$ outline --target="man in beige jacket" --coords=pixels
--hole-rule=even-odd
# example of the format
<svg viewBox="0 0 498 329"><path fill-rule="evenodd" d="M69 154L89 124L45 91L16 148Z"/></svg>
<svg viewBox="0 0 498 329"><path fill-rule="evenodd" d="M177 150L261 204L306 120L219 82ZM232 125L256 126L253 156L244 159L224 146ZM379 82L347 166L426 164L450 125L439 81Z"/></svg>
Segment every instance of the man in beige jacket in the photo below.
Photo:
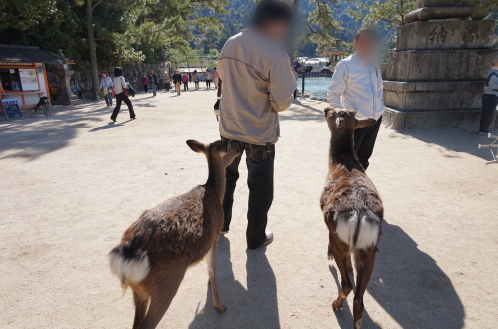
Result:
<svg viewBox="0 0 498 329"><path fill-rule="evenodd" d="M280 134L278 112L287 110L293 101L293 93L297 86L291 68L291 64L282 42L290 29L292 22L292 11L286 2L275 0L263 0L257 5L251 27L234 36L227 41L221 53L218 66L218 73L223 82L220 105L220 133L223 138L241 142L245 150L248 171L249 207L247 217L248 223L246 235L248 249L255 249L273 240L273 234L265 231L268 219L267 215L273 201L273 181L275 146ZM234 190L239 176L238 167L241 160L239 155L226 170L227 185L223 204L225 217L222 233L228 233L232 212Z"/></svg>

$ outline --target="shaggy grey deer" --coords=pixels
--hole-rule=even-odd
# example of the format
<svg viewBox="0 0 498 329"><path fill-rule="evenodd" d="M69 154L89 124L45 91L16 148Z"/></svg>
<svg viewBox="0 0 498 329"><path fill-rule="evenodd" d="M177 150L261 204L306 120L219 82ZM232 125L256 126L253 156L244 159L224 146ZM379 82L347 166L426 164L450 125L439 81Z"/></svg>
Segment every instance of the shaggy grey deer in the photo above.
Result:
<svg viewBox="0 0 498 329"><path fill-rule="evenodd" d="M356 128L367 127L377 121L369 118L355 119L355 112L346 110L334 110L328 107L325 111L326 121L331 131L329 171L321 198L321 207L329 233L328 255L330 260L335 259L338 268L341 275L341 289L339 295L332 305L336 310L342 308L342 304L353 288L348 273L351 269L351 254L353 254L357 273L353 310L354 321L353 328L358 329L362 327L362 313L364 309L363 296L373 269L378 242L381 234L381 226L383 218L383 208L381 199L373 183L367 176L354 151L353 134Z"/></svg>
<svg viewBox="0 0 498 329"><path fill-rule="evenodd" d="M156 327L167 310L179 287L189 266L207 258L209 277L212 289L214 306L218 312L224 312L227 308L220 303L216 281L215 263L217 239L223 224L223 214L222 203L226 185L225 169L241 152L239 144L227 140L206 144L191 140L186 142L193 151L206 154L209 168L209 175L206 184L198 186L186 193L172 198L145 212L124 233L121 243L110 252L110 264L112 272L118 276L124 292L129 285L133 291L135 314L133 329L151 329Z"/></svg>

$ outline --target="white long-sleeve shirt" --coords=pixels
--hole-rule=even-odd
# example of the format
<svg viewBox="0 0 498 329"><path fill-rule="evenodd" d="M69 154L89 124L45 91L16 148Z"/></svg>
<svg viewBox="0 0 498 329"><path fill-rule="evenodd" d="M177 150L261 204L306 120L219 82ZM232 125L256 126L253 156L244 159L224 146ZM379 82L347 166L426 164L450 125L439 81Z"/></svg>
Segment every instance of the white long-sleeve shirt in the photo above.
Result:
<svg viewBox="0 0 498 329"><path fill-rule="evenodd" d="M123 92L123 88L128 90L128 86L126 85L125 78L122 76L118 76L120 77L114 77L113 82L114 82L115 90L115 94L119 94Z"/></svg>
<svg viewBox="0 0 498 329"><path fill-rule="evenodd" d="M379 65L372 61L368 61L361 59L358 55L354 54L339 62L335 68L331 83L328 89L327 99L333 109L347 109L357 111L357 117L367 117L377 119L381 117L385 109L385 106L382 100L383 84Z"/></svg>
<svg viewBox="0 0 498 329"><path fill-rule="evenodd" d="M493 94L497 96L498 96L498 66L493 66L491 70L488 74L484 88L484 94Z"/></svg>

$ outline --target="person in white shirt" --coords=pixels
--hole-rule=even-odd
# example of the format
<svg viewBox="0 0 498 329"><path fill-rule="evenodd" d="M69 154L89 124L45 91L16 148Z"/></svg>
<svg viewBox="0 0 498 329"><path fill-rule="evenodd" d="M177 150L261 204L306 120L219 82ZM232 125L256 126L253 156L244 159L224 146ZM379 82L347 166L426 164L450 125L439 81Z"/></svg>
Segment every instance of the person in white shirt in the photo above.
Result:
<svg viewBox="0 0 498 329"><path fill-rule="evenodd" d="M486 135L490 133L494 134L493 130L489 128L493 121L496 110L498 103L498 56L493 59L493 60L491 69L485 81L484 92L482 96L482 114L480 122L479 133Z"/></svg>
<svg viewBox="0 0 498 329"><path fill-rule="evenodd" d="M108 75L106 71L102 71L101 73L102 77L99 88L103 94L107 105L107 107L111 107L113 105L112 96L112 91L111 89L114 85L111 78Z"/></svg>
<svg viewBox="0 0 498 329"><path fill-rule="evenodd" d="M340 61L336 67L328 90L327 99L333 109L342 109L355 110L357 113L357 117L364 117L373 118L378 121L369 127L363 128L359 128L354 131L354 143L355 151L365 171L369 165L369 159L372 155L378 132L381 124L385 106L382 100L383 84L380 69L378 64L375 60L375 55L378 43L378 39L375 31L370 28L361 28L355 35L353 43L355 50L354 54Z"/></svg>
<svg viewBox="0 0 498 329"><path fill-rule="evenodd" d="M116 107L115 107L111 116L111 120L115 123L119 113L122 102L124 102L128 107L129 112L131 120L135 120L136 116L131 102L127 95L128 93L127 89L128 89L125 79L122 75L122 70L119 66L114 69L114 78L113 82L115 87Z"/></svg>

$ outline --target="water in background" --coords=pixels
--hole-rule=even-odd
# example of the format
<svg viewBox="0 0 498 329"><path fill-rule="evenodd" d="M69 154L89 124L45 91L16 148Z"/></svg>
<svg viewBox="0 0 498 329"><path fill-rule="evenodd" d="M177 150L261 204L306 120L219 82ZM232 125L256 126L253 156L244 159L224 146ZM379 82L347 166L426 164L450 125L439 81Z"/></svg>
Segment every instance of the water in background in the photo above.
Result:
<svg viewBox="0 0 498 329"><path fill-rule="evenodd" d="M326 98L327 90L331 81L331 77L306 77L305 82L305 93L312 93L315 97L320 98ZM298 91L302 91L302 78L299 78L298 83Z"/></svg>

